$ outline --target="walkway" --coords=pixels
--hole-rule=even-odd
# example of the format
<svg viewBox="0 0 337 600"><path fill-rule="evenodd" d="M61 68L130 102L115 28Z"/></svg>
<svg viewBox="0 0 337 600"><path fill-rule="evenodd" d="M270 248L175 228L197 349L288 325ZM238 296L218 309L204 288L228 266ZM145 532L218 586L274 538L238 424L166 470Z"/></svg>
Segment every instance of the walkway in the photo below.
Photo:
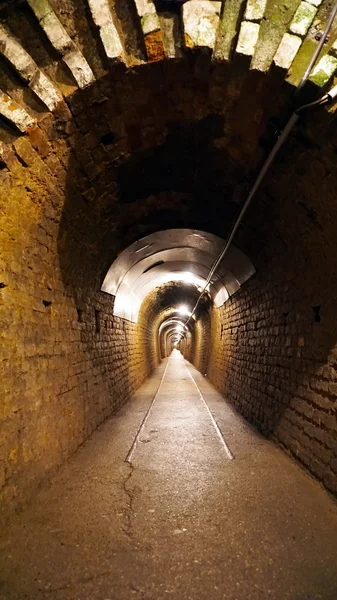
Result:
<svg viewBox="0 0 337 600"><path fill-rule="evenodd" d="M169 598L176 600L288 600L337 600L337 505L320 486L271 443L262 438L247 425L200 374L175 351L169 360L164 362L140 389L133 400L91 437L59 472L50 487L39 494L34 505L17 518L9 530L4 531L0 540L0 597L6 600L157 600ZM136 434L161 381L161 385L146 421L133 446ZM228 448L224 443L207 408L207 404L216 419ZM131 465L124 461L132 447Z"/></svg>

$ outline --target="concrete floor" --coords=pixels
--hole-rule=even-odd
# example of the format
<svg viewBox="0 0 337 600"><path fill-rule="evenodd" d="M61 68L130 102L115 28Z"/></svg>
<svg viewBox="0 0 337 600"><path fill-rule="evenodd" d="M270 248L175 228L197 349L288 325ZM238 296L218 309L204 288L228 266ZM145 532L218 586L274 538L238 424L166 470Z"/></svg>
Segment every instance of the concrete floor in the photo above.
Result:
<svg viewBox="0 0 337 600"><path fill-rule="evenodd" d="M202 376L175 351L140 389L133 400L91 437L61 469L51 485L36 497L35 504L23 513L0 535L0 595L1 599L62 600L155 600L170 598L178 600L243 599L304 600L337 599L337 505L322 488L276 447L253 431ZM165 375L149 415L133 449L131 465L124 462L165 370ZM196 381L221 430L234 459L229 454L218 434L194 380Z"/></svg>

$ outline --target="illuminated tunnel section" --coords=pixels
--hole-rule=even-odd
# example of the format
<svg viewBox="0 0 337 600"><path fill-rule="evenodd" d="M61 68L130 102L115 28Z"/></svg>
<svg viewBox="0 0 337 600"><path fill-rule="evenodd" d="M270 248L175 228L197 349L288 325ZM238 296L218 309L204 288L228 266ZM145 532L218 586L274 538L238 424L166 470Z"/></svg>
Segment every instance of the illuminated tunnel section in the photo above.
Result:
<svg viewBox="0 0 337 600"><path fill-rule="evenodd" d="M162 357L169 356L174 347L181 349L181 345L184 340L191 338L191 329L194 324L194 320L187 325L183 317L189 316L191 313L186 305L182 305L181 307L178 307L177 311L181 316L181 318L177 317L168 318L159 326L160 349Z"/></svg>
<svg viewBox="0 0 337 600"><path fill-rule="evenodd" d="M211 321L214 304L210 293L205 293L202 298L193 317L188 320L199 296L200 292L197 285L180 281L169 281L153 289L142 302L139 312L137 327L138 334L141 340L141 351L147 366L149 374L164 359L170 355L173 349L177 348L188 361L193 362L202 373L206 373L211 341Z"/></svg>
<svg viewBox="0 0 337 600"><path fill-rule="evenodd" d="M200 290L204 286L210 270L225 243L224 239L207 232L190 229L171 229L151 234L134 243L124 250L112 264L103 282L101 290L115 296L114 309L114 315L136 323L142 302L153 289L168 282L175 281L193 285ZM232 295L254 274L255 270L249 258L236 246L232 245L227 255L215 273L210 284L207 289L215 305L219 307Z"/></svg>
<svg viewBox="0 0 337 600"><path fill-rule="evenodd" d="M237 246L231 246L230 250L207 286L203 297L195 314L191 314L205 285L211 268L225 244L225 240L208 232L191 229L172 229L153 233L137 241L121 252L108 271L103 282L102 291L114 296L113 312L114 316L131 323L136 323L143 337L144 354L149 372L176 348L202 372L206 371L210 341L210 323L209 312L212 306L220 307L254 274L255 270L249 258Z"/></svg>

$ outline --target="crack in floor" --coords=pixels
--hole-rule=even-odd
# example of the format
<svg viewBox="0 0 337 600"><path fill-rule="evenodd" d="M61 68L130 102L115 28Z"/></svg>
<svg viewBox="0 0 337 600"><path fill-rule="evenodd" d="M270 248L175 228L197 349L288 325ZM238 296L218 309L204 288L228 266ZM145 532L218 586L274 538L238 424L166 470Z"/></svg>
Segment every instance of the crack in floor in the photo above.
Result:
<svg viewBox="0 0 337 600"><path fill-rule="evenodd" d="M130 462L126 462L130 469L128 474L126 478L123 483L123 489L127 497L127 504L126 508L123 512L125 517L125 521L122 525L122 529L129 539L133 538L132 524L132 520L133 506L134 496L133 492L126 486L131 479L135 470L134 465Z"/></svg>

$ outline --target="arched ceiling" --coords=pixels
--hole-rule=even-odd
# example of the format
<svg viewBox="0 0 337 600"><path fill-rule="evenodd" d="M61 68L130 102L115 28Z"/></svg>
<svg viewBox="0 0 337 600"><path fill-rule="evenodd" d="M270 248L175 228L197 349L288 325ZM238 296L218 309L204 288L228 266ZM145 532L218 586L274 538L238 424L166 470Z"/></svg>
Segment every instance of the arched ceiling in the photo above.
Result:
<svg viewBox="0 0 337 600"><path fill-rule="evenodd" d="M191 331L192 327L191 323L187 326L183 320L176 317L177 318L169 318L163 321L160 326L158 332L159 338L163 337L164 341L164 344L166 344L168 339L177 338L175 339L180 340L187 336L191 335Z"/></svg>
<svg viewBox="0 0 337 600"><path fill-rule="evenodd" d="M18 131L26 132L47 112L53 110L76 91L95 84L112 65L124 64L128 68L147 62L180 58L192 49L207 48L217 62L228 62L236 55L245 59L252 70L264 72L276 67L291 85L298 84L325 27L331 4L330 0L286 0L282 1L251 0L232 2L205 0L72 0L63 3L55 0L4 0L0 5L0 61L6 73L0 75L0 115ZM328 40L310 77L312 85L321 87L331 80L337 68L336 48L337 28L334 23Z"/></svg>
<svg viewBox="0 0 337 600"><path fill-rule="evenodd" d="M159 331L159 338L162 338L162 342L165 350L167 351L167 346L168 342L179 342L185 339L191 339L192 334L188 327L178 326L177 323L169 325L163 329Z"/></svg>
<svg viewBox="0 0 337 600"><path fill-rule="evenodd" d="M145 297L155 288L170 281L179 281L192 284L201 289L205 284L209 271L225 243L223 239L207 232L189 229L171 229L149 235L134 243L123 251L112 264L106 275L101 290L115 296L114 311L115 315L137 323L140 306ZM228 253L214 275L210 284L207 288L216 306L220 306L233 294L239 289L241 285L251 277L255 271L250 259L240 250L236 246L232 245Z"/></svg>
<svg viewBox="0 0 337 600"><path fill-rule="evenodd" d="M186 332L188 331L188 327L181 318L175 317L171 318L169 318L162 322L159 328L159 335L167 328L179 329Z"/></svg>

